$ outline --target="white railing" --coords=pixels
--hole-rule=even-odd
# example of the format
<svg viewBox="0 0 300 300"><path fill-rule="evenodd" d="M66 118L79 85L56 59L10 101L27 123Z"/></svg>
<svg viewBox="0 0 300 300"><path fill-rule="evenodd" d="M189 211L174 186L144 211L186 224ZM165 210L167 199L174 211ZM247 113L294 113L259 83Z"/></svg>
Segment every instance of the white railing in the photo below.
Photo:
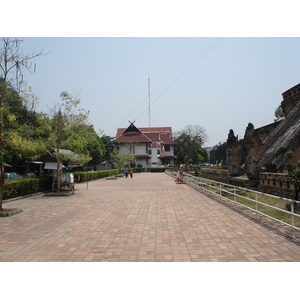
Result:
<svg viewBox="0 0 300 300"><path fill-rule="evenodd" d="M239 206L244 207L254 212L256 220L260 214L261 215L274 220L290 227L291 227L291 234L292 238L295 238L295 231L300 231L299 227L295 226L295 217L300 221L300 215L295 213L295 203L300 204L300 201L297 201L290 199L276 196L245 188L239 187L205 178L200 177L196 177L188 173L184 173L184 182L194 188L211 192L213 194L230 201L234 203L235 206ZM278 199L290 204L291 208L291 211L286 210L275 206L270 204L259 201L259 196L266 196L271 198ZM290 215L290 223L284 222L281 218L277 218L268 214L264 213L259 210L259 206L265 207L273 210L281 212L285 214ZM253 207L238 202L238 199L243 199L251 202ZM177 177L177 172L165 170L167 174L175 178ZM246 193L250 193L253 198L250 198L245 195ZM232 195L231 199L223 195Z"/></svg>

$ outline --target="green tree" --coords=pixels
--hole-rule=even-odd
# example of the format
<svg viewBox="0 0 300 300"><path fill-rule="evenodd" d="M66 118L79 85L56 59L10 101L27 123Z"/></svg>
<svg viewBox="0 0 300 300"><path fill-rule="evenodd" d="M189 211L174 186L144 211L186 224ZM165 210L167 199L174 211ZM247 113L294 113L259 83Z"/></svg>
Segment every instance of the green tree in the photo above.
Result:
<svg viewBox="0 0 300 300"><path fill-rule="evenodd" d="M290 178L289 182L295 186L295 200L299 201L300 185L300 161L296 161L294 158L295 155L293 151L290 150L285 153L285 157L292 160L293 162L294 163L289 163L284 167L287 169L289 178Z"/></svg>
<svg viewBox="0 0 300 300"><path fill-rule="evenodd" d="M105 135L102 135L100 138L102 141L104 145L105 149L105 155L103 159L109 161L111 161L114 150L119 150L119 143L114 139L116 138Z"/></svg>
<svg viewBox="0 0 300 300"><path fill-rule="evenodd" d="M33 160L38 158L44 147L40 137L41 132L40 127L42 125L43 115L42 113L37 113L28 109L25 103L27 99L24 96L24 94L20 95L12 86L8 86L4 103L2 108L3 116L3 136L5 141L4 150L4 159L6 163L13 164L17 164L23 160Z"/></svg>
<svg viewBox="0 0 300 300"><path fill-rule="evenodd" d="M1 110L2 125L1 123L2 132L1 161L14 165L18 164L22 161L29 160L33 160L37 159L44 149L44 144L39 136L42 117L42 115L28 110L26 106L24 106L24 99L8 82L4 85L1 85L3 100ZM4 167L2 173L4 176Z"/></svg>
<svg viewBox="0 0 300 300"><path fill-rule="evenodd" d="M275 111L275 115L276 119L274 121L280 120L279 119L284 117L283 109L282 109L281 105L277 107Z"/></svg>
<svg viewBox="0 0 300 300"><path fill-rule="evenodd" d="M89 112L87 112L83 109L76 109L80 102L80 98L76 95L74 96L66 92L60 94L62 103L60 105L56 105L52 110L47 122L45 122L44 127L47 137L45 141L46 148L48 153L55 158L57 165L57 193L60 189L60 171L63 161L70 161L72 157L72 154L59 151L62 149L73 150L82 164L85 164L92 159L87 151L86 151L90 136L88 130L89 127L87 123Z"/></svg>
<svg viewBox="0 0 300 300"><path fill-rule="evenodd" d="M91 164L99 164L104 158L106 150L102 140L95 131L93 127L87 124L81 124L73 127L72 129L74 133L73 139L79 141L70 146L70 149L76 153L81 153L87 155L91 157Z"/></svg>
<svg viewBox="0 0 300 300"><path fill-rule="evenodd" d="M4 137L3 120L3 103L5 103L8 92L7 92L10 84L15 86L19 91L23 78L23 69L34 73L36 65L34 64L33 71L30 63L33 59L43 54L43 52L34 52L28 55L24 55L20 50L20 46L23 40L17 38L13 39L8 37L5 37L0 40L1 45L0 48L0 210L2 210L3 195L4 175L4 163L5 147L6 141ZM14 79L8 78L13 75Z"/></svg>
<svg viewBox="0 0 300 300"><path fill-rule="evenodd" d="M209 161L208 160L208 154L206 149L201 147L201 145L199 144L195 144L193 153L192 162L193 164L197 165L201 163Z"/></svg>
<svg viewBox="0 0 300 300"><path fill-rule="evenodd" d="M117 168L124 168L124 166L128 166L132 163L135 162L135 158L134 155L130 154L129 150L128 150L125 152L121 153L116 149L114 149L111 155L111 157Z"/></svg>
<svg viewBox="0 0 300 300"><path fill-rule="evenodd" d="M202 148L203 143L208 139L205 129L199 125L187 125L182 131L178 132L175 136L176 136L174 140L176 143L175 150L175 154L180 162L184 164L186 169L187 169L190 161L193 161L193 157L197 161L199 161L200 157L194 154L199 154L199 149Z"/></svg>

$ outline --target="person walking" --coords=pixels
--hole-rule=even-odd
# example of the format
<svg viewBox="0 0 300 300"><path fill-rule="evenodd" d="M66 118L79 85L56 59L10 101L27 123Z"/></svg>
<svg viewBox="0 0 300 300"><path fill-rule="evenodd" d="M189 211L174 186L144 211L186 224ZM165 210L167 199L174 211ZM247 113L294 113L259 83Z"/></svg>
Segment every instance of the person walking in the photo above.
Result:
<svg viewBox="0 0 300 300"><path fill-rule="evenodd" d="M133 178L133 168L131 167L130 166L129 171L130 177Z"/></svg>
<svg viewBox="0 0 300 300"><path fill-rule="evenodd" d="M128 178L128 175L129 169L127 165L124 170L125 174L125 177Z"/></svg>

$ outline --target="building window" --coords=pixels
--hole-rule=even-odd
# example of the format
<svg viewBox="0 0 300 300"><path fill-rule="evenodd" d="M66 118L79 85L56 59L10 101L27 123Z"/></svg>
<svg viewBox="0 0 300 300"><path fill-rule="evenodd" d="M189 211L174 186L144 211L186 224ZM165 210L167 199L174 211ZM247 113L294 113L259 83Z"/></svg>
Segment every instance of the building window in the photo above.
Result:
<svg viewBox="0 0 300 300"><path fill-rule="evenodd" d="M170 145L164 145L164 147L165 151L169 152L170 150Z"/></svg>
<svg viewBox="0 0 300 300"><path fill-rule="evenodd" d="M157 152L158 156L160 154L160 150L158 148Z"/></svg>
<svg viewBox="0 0 300 300"><path fill-rule="evenodd" d="M150 155L152 154L152 150L150 148L148 151L149 156Z"/></svg>
<svg viewBox="0 0 300 300"><path fill-rule="evenodd" d="M131 154L135 154L135 145L131 145L131 143L129 146L129 150Z"/></svg>
<svg viewBox="0 0 300 300"><path fill-rule="evenodd" d="M134 144L128 143L127 146L128 151L129 149L130 154L135 154L135 149L136 145Z"/></svg>
<svg viewBox="0 0 300 300"><path fill-rule="evenodd" d="M148 152L149 150L149 148L151 144L150 143L146 143L146 153L150 153Z"/></svg>

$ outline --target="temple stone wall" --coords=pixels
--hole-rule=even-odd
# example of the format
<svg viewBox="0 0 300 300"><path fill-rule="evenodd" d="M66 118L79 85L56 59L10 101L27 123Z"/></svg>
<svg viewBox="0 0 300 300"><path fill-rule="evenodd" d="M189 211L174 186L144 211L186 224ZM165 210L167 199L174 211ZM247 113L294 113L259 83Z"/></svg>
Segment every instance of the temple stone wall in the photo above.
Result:
<svg viewBox="0 0 300 300"><path fill-rule="evenodd" d="M230 176L240 176L244 174L244 171L242 167L243 166L245 161L245 157L243 149L238 139L239 138L234 135L232 128L229 132L227 142L227 151L228 155L227 166Z"/></svg>
<svg viewBox="0 0 300 300"><path fill-rule="evenodd" d="M282 100L281 105L284 115L287 116L300 101L300 84L299 84L295 86L283 93L282 94L283 102Z"/></svg>
<svg viewBox="0 0 300 300"><path fill-rule="evenodd" d="M213 180L245 188L251 188L259 191L265 193L285 198L294 199L295 195L295 186L289 183L288 175L284 173L274 173L264 172L260 173L259 180L250 180L245 178L239 177L231 177L229 171L225 169L217 168L203 168L200 172L199 176Z"/></svg>
<svg viewBox="0 0 300 300"><path fill-rule="evenodd" d="M283 197L294 199L295 193L295 187L289 184L285 166L289 163L296 164L295 161L300 161L300 83L282 94L283 100L281 103L281 107L284 114L283 118L265 126L255 129L253 124L249 123L245 131L244 138L240 140L234 135L234 131L230 129L226 143L227 151L227 166L229 174L228 178L224 178L220 173L214 174L205 171L203 176L217 180L219 176L223 181L235 185L254 188L266 193L277 195ZM295 153L294 160L288 160L284 155L289 149ZM219 150L216 147L215 152Z"/></svg>
<svg viewBox="0 0 300 300"><path fill-rule="evenodd" d="M227 183L230 175L228 170L227 169L219 168L201 168L199 176L202 177L217 181L219 181Z"/></svg>
<svg viewBox="0 0 300 300"><path fill-rule="evenodd" d="M295 186L289 183L288 175L284 173L276 173L262 172L260 175L258 190L265 193L291 199L294 199L295 195Z"/></svg>
<svg viewBox="0 0 300 300"><path fill-rule="evenodd" d="M264 157L265 151L264 142L267 137L276 129L280 122L275 122L268 125L255 129L253 125L249 123L246 129L244 139L240 142L243 148L245 153L245 163L244 170L247 175L249 179L258 179L264 162Z"/></svg>

